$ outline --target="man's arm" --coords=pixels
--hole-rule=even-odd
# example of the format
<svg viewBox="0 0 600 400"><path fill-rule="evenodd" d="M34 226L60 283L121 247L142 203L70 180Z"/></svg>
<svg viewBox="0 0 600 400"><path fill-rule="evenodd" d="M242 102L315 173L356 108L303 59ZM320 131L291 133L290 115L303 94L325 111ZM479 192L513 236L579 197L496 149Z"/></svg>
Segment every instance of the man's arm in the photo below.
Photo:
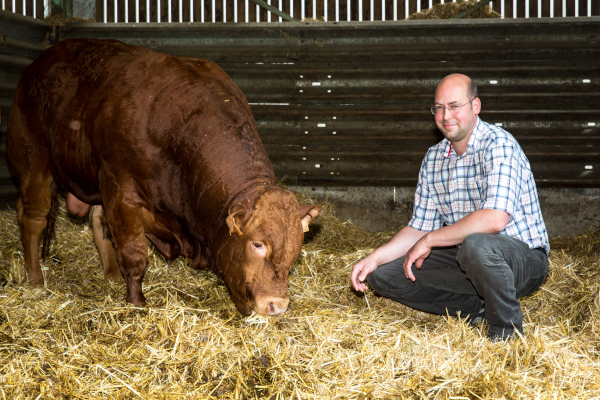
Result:
<svg viewBox="0 0 600 400"><path fill-rule="evenodd" d="M420 231L409 226L407 226L402 229L386 244L380 247L368 256L353 266L351 276L351 282L355 290L363 292L368 288L363 282L369 274L373 272L380 265L385 264L404 256L413 245L427 233Z"/></svg>
<svg viewBox="0 0 600 400"><path fill-rule="evenodd" d="M407 251L404 266L405 273L407 278L416 281L411 269L413 262L417 268L421 268L423 262L429 255L432 247L440 247L458 245L469 235L475 233L486 233L495 234L504 230L510 218L509 214L503 211L491 209L481 209L475 211L453 224L436 230L424 235Z"/></svg>

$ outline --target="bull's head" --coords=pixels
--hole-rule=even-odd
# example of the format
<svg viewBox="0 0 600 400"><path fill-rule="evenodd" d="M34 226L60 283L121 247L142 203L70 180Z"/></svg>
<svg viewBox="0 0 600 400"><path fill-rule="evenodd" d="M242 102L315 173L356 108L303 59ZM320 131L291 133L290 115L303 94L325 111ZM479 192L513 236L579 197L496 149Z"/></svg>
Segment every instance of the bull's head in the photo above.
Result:
<svg viewBox="0 0 600 400"><path fill-rule="evenodd" d="M260 195L252 208L243 202L231 205L226 221L230 236L217 257L217 267L231 293L238 310L245 315L251 314L252 310L264 315L279 315L287 309L290 300L287 295L288 275L292 265L298 256L303 242L304 231L308 230L308 225L319 215L320 207L307 205L299 206L295 196L289 191L276 188L269 188Z"/></svg>

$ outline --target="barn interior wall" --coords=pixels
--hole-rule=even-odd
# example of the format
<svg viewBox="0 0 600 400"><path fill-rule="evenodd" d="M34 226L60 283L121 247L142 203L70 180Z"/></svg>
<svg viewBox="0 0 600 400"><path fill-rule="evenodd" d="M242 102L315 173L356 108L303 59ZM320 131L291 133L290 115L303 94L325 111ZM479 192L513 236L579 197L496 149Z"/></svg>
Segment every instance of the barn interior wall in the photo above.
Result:
<svg viewBox="0 0 600 400"><path fill-rule="evenodd" d="M218 63L242 89L251 105L259 131L278 177L293 187L338 202L338 215L370 230L395 229L409 221L419 164L427 148L441 139L428 110L436 83L450 72L466 72L477 82L484 107L483 120L501 125L516 136L531 161L549 231L552 236L577 234L598 223L600 178L598 174L600 154L600 49L597 30L600 18L594 17L583 20L416 21L392 23L350 23L340 27L332 23L301 23L275 27L267 24L220 25L192 24L163 25L155 24L69 24L61 29L61 38L88 37L117 39L175 55L208 58ZM4 141L8 110L20 71L42 51L51 27L45 24L27 25L11 13L0 14L0 33L7 36L7 46L0 50L0 71L4 84L0 99L2 115L0 143ZM5 163L0 162L0 201L13 207L16 190ZM28 38L18 32L30 31ZM396 202L391 196L396 187Z"/></svg>

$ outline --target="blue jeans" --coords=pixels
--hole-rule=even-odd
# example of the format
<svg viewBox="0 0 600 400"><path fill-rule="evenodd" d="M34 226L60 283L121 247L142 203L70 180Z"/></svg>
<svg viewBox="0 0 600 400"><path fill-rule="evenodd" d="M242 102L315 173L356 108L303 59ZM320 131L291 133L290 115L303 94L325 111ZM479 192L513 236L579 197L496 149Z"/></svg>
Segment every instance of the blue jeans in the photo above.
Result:
<svg viewBox="0 0 600 400"><path fill-rule="evenodd" d="M515 328L522 333L522 317L519 298L530 294L540 286L546 278L548 270L548 257L543 249L530 249L526 243L505 235L479 234L468 235L460 246L434 248L420 269L411 268L417 281L413 282L406 278L403 268L404 257L380 266L368 276L369 285L379 294L419 310L442 315L473 317L481 310L482 298L485 303L485 316L489 327L488 336L504 338L512 334Z"/></svg>

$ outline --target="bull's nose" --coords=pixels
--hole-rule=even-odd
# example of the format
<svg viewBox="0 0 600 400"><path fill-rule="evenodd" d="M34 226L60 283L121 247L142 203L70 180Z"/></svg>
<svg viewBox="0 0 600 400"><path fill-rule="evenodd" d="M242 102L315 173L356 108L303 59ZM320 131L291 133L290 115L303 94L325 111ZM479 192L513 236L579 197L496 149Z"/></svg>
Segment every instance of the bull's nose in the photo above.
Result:
<svg viewBox="0 0 600 400"><path fill-rule="evenodd" d="M265 298L256 299L256 311L260 314L274 316L279 315L286 311L289 304L289 298L263 297Z"/></svg>

